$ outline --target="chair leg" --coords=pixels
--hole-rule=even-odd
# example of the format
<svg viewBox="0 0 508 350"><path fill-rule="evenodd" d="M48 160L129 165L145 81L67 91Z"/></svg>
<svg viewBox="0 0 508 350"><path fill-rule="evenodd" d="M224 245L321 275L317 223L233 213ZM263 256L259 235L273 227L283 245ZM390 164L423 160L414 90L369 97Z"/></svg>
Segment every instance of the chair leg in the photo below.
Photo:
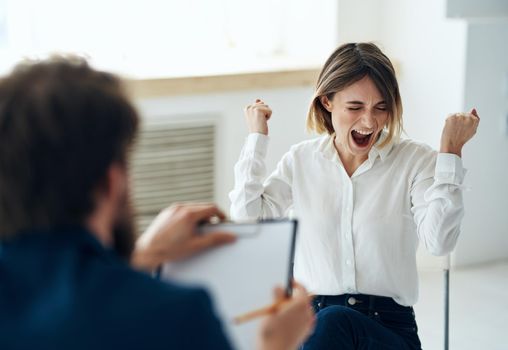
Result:
<svg viewBox="0 0 508 350"><path fill-rule="evenodd" d="M449 269L445 269L444 272L444 327L444 349L447 350L449 349L449 299L450 277L450 273Z"/></svg>

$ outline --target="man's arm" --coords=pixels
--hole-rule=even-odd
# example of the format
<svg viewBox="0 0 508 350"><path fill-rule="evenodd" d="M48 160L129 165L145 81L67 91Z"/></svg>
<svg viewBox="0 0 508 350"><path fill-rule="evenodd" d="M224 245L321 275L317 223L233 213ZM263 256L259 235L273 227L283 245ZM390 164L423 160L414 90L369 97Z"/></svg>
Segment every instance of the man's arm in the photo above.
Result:
<svg viewBox="0 0 508 350"><path fill-rule="evenodd" d="M199 223L206 222L212 218L217 217L222 220L225 216L214 204L184 204L172 206L163 210L156 218L136 243L135 249L132 256L131 263L137 269L148 271L153 271L164 262L180 260L201 252L207 249L225 244L235 242L235 237L233 234L224 232L217 232L204 235L197 234L197 227Z"/></svg>
<svg viewBox="0 0 508 350"><path fill-rule="evenodd" d="M197 234L197 225L214 217L224 220L224 215L215 205L207 204L188 204L170 207L162 211L142 236L138 239L132 259L132 265L137 268L152 271L165 262L179 260L199 253L209 248L232 242L236 239L232 233L218 232L202 235ZM294 296L272 315L267 316L258 331L258 350L283 350L296 349L306 339L313 329L315 320L307 293L303 287L296 285ZM194 333L189 330L190 334L194 334L193 339L188 339L192 344L185 348L194 349L210 348L219 349L230 349L229 343L219 320L213 310L212 304L206 292L201 291L201 296L194 301L190 301L185 313L182 317L182 322L188 322L197 315L199 320L191 323ZM280 300L284 293L281 289L277 289L275 299Z"/></svg>

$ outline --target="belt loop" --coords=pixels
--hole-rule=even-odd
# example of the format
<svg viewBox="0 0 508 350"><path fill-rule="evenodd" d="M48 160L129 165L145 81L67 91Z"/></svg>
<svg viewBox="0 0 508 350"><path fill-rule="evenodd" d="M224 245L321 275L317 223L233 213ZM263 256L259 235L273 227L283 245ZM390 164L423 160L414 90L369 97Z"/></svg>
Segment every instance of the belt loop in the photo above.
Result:
<svg viewBox="0 0 508 350"><path fill-rule="evenodd" d="M375 297L371 295L369 297L369 316L372 316L374 312L375 302Z"/></svg>
<svg viewBox="0 0 508 350"><path fill-rule="evenodd" d="M317 311L319 311L323 309L324 307L324 302L325 296L323 295L318 295L315 300L316 301Z"/></svg>

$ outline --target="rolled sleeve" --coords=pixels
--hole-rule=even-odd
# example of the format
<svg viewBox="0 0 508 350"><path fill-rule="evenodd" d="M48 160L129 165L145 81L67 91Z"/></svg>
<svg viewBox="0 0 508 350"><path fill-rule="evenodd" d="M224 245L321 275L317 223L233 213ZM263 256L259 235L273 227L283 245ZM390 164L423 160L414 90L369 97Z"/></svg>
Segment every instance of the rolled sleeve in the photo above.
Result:
<svg viewBox="0 0 508 350"><path fill-rule="evenodd" d="M463 183L466 171L463 167L462 160L460 157L454 154L444 153L438 153L436 162L435 173L435 184L445 184L460 185Z"/></svg>
<svg viewBox="0 0 508 350"><path fill-rule="evenodd" d="M244 146L243 151L243 155L247 155L254 154L260 157L264 158L266 155L269 141L269 137L266 135L258 133L252 133L247 136Z"/></svg>

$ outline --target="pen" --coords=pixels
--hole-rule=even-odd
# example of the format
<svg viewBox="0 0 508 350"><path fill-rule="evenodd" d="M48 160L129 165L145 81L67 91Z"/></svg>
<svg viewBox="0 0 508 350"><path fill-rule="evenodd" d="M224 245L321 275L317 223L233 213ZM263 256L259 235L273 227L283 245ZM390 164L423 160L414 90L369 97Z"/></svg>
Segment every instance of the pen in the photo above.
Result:
<svg viewBox="0 0 508 350"><path fill-rule="evenodd" d="M271 314L276 312L279 307L291 299L285 298L275 302L268 306L258 309L254 310L238 316L233 319L234 324L239 324L247 322L259 317Z"/></svg>
<svg viewBox="0 0 508 350"><path fill-rule="evenodd" d="M268 306L248 312L244 314L238 316L233 319L233 322L238 325L252 320L256 318L272 314L276 312L282 305L291 300L292 299L287 297L275 302ZM311 299L315 296L311 294L312 295L308 295L309 300L313 300Z"/></svg>

